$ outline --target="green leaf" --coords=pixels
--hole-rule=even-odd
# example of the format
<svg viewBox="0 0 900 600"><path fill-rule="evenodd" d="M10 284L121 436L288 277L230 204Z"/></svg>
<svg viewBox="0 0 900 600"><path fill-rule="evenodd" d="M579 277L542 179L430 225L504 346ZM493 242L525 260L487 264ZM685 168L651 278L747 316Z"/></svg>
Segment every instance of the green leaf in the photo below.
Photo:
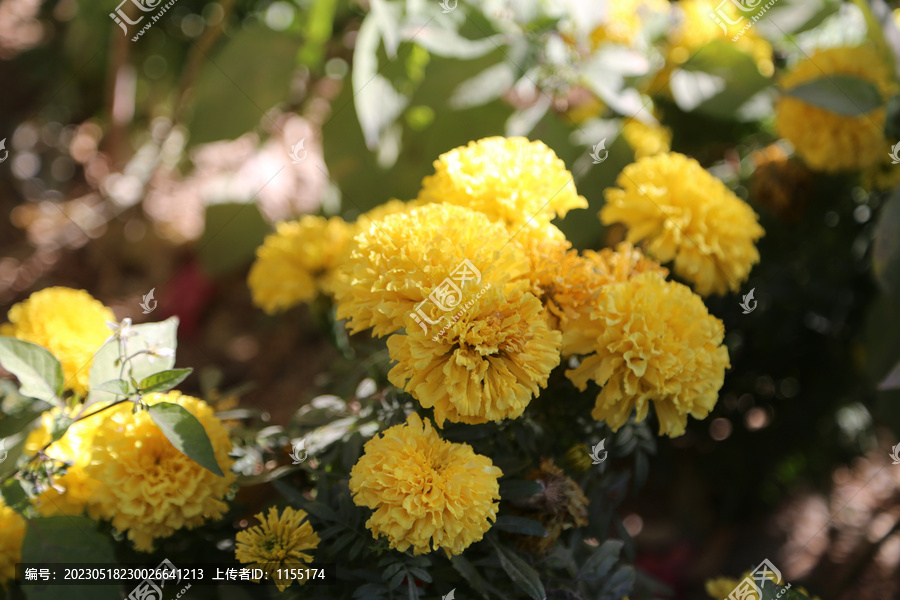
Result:
<svg viewBox="0 0 900 600"><path fill-rule="evenodd" d="M64 384L62 367L59 361L46 349L36 344L10 337L0 337L0 364L5 369L17 377L20 383L20 393L25 396L43 400L62 407L62 402L58 396L61 392Z"/></svg>
<svg viewBox="0 0 900 600"><path fill-rule="evenodd" d="M636 575L633 567L626 566L619 569L604 585L601 594L600 600L619 600L630 593L634 585Z"/></svg>
<svg viewBox="0 0 900 600"><path fill-rule="evenodd" d="M30 504L29 498L20 481L14 478L6 481L0 488L0 494L5 504L20 514L22 514L29 508Z"/></svg>
<svg viewBox="0 0 900 600"><path fill-rule="evenodd" d="M54 415L51 424L50 431L51 441L55 442L61 439L65 434L74 421L74 420L69 414L62 413Z"/></svg>
<svg viewBox="0 0 900 600"><path fill-rule="evenodd" d="M872 262L874 275L884 290L893 296L900 295L900 189L894 191L886 204L882 207L880 216L875 231L875 237L872 247Z"/></svg>
<svg viewBox="0 0 900 600"><path fill-rule="evenodd" d="M3 415L0 419L0 438L8 437L23 430L44 412L53 406L41 400L36 400L32 406L25 410L11 415Z"/></svg>
<svg viewBox="0 0 900 600"><path fill-rule="evenodd" d="M262 26L240 27L219 52L204 60L193 87L192 116L188 122L190 133L189 143L193 145L226 139L234 139L255 128L265 119L265 113L285 99L288 95L295 66L294 59L303 41L289 32L278 32ZM261 56L274 57L268 60L260 60Z"/></svg>
<svg viewBox="0 0 900 600"><path fill-rule="evenodd" d="M507 480L501 479L499 483L499 491L500 495L503 500L508 500L526 498L541 492L544 488L539 482L531 480Z"/></svg>
<svg viewBox="0 0 900 600"><path fill-rule="evenodd" d="M119 396L128 396L135 392L132 387L127 381L120 379L114 379L103 383L102 383L92 388L92 391L98 391L107 392Z"/></svg>
<svg viewBox="0 0 900 600"><path fill-rule="evenodd" d="M496 35L476 40L472 40L462 37L454 30L432 25L424 26L410 25L403 32L404 39L411 41L423 47L431 53L442 57L469 60L483 56L494 50L500 49L504 44L504 36Z"/></svg>
<svg viewBox="0 0 900 600"><path fill-rule="evenodd" d="M129 376L128 368L120 375L121 367L117 363L119 352L117 341L113 339L106 344L95 354L91 368L89 382L91 390L88 396L88 403L115 401L120 398L115 394L95 388L109 381ZM172 317L161 322L132 325L131 330L137 335L127 338L127 351L129 355L152 348L173 350L177 349L177 337L178 317ZM129 362L132 376L139 380L159 372L174 368L175 358L167 356L162 357L140 354Z"/></svg>
<svg viewBox="0 0 900 600"><path fill-rule="evenodd" d="M612 567L619 559L620 553L625 544L620 540L606 540L599 548L594 551L584 563L578 573L577 579L583 579L587 580L600 579L606 577Z"/></svg>
<svg viewBox="0 0 900 600"><path fill-rule="evenodd" d="M64 564L76 562L103 565L116 565L113 549L109 537L98 532L96 522L86 517L76 516L55 516L28 520L22 548L22 562ZM65 587L65 600L117 600L122 598L118 586L107 585L80 585ZM62 587L38 584L28 586L27 593L28 600L58 600Z"/></svg>
<svg viewBox="0 0 900 600"><path fill-rule="evenodd" d="M461 83L454 91L449 100L449 106L455 110L460 110L482 105L501 97L505 93L510 90L515 83L515 68L507 62L501 62L486 69L477 75Z"/></svg>
<svg viewBox="0 0 900 600"><path fill-rule="evenodd" d="M491 591L496 592L495 588L483 578L479 571L465 558L461 554L450 558L451 564L454 568L472 588L482 596L485 600L489 600Z"/></svg>
<svg viewBox="0 0 900 600"><path fill-rule="evenodd" d="M148 407L150 416L173 446L201 466L219 476L225 476L217 462L212 445L206 432L199 420L187 410L176 404L165 402L161 402Z"/></svg>
<svg viewBox="0 0 900 600"><path fill-rule="evenodd" d="M147 393L168 391L176 386L184 380L194 370L190 368L174 369L160 372L145 378L139 384L142 393Z"/></svg>
<svg viewBox="0 0 900 600"><path fill-rule="evenodd" d="M546 594L537 572L520 557L511 550L499 544L491 538L489 538L496 549L501 566L514 583L523 591L535 600L546 600Z"/></svg>
<svg viewBox="0 0 900 600"><path fill-rule="evenodd" d="M214 276L222 275L243 267L253 261L256 249L260 246L271 229L262 216L256 204L248 200L244 202L232 202L207 205L205 219L205 229L198 243L197 253L204 271Z"/></svg>
<svg viewBox="0 0 900 600"><path fill-rule="evenodd" d="M537 521L527 518L509 515L498 516L494 527L504 531L524 535L546 537L547 533L544 527Z"/></svg>
<svg viewBox="0 0 900 600"><path fill-rule="evenodd" d="M850 116L857 116L862 115L882 106L885 102L876 86L868 80L848 75L832 75L801 84L793 88L783 91L784 94L804 101L808 103L841 115Z"/></svg>

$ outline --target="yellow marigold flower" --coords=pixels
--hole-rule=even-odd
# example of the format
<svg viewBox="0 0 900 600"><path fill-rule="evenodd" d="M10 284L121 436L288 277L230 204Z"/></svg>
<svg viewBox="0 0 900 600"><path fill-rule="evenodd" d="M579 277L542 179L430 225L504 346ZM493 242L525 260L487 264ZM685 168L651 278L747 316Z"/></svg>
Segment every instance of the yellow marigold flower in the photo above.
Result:
<svg viewBox="0 0 900 600"><path fill-rule="evenodd" d="M100 495L105 493L101 482L89 476L86 470L92 459L92 446L94 434L106 413L102 413L74 423L70 426L63 437L52 444L45 451L46 455L55 460L69 463L66 473L54 480L54 484L65 489L63 494L52 488L46 490L36 499L35 507L42 516L66 515L81 515L87 509L93 518L97 516L97 507L93 502ZM73 418L76 414L65 413L59 408L54 408L42 414L41 425L29 434L24 450L25 454L32 455L42 449L51 439L52 426L55 420L65 414ZM93 405L88 410L92 412L99 409L101 405Z"/></svg>
<svg viewBox="0 0 900 600"><path fill-rule="evenodd" d="M28 299L13 306L8 313L9 324L5 324L0 330L0 334L37 344L47 349L61 362L66 387L84 397L89 387L89 374L93 356L102 346L111 333L105 323L115 321L114 313L85 291L62 287L50 287L31 294Z"/></svg>
<svg viewBox="0 0 900 600"><path fill-rule="evenodd" d="M564 530L588 525L588 499L575 481L565 475L562 469L555 465L553 459L542 459L540 467L530 470L524 478L540 482L543 491L525 499L512 502L517 514L539 521L548 533L547 537L525 536L520 538L519 547L537 554L544 554L551 549Z"/></svg>
<svg viewBox="0 0 900 600"><path fill-rule="evenodd" d="M782 93L775 105L777 133L795 146L798 155L813 169L829 172L863 169L876 165L891 150L883 132L886 111L883 106L868 113L856 116L841 115ZM832 48L818 51L809 58L798 63L781 80L781 89L789 90L801 84L838 75L852 76L869 81L877 87L883 98L888 99L894 92L890 72L878 52L869 46Z"/></svg>
<svg viewBox="0 0 900 600"><path fill-rule="evenodd" d="M274 580L279 591L283 591L293 583L293 578L276 578L275 568L296 568L313 560L312 554L321 540L307 520L307 512L286 507L281 517L275 507L270 507L267 517L262 512L254 516L262 524L237 533L235 555L237 560L244 564L249 564L249 568L261 568ZM298 581L298 585L305 585L306 579Z"/></svg>
<svg viewBox="0 0 900 600"><path fill-rule="evenodd" d="M635 159L670 152L672 135L670 129L661 125L652 125L646 124L636 119L627 119L623 127L622 133L626 141L633 150Z"/></svg>
<svg viewBox="0 0 900 600"><path fill-rule="evenodd" d="M436 173L424 178L418 198L419 202L436 202L464 206L484 213L509 225L521 225L531 221L548 222L557 216L564 217L570 209L589 207L586 199L577 194L572 175L552 150L540 141L531 141L522 137L490 137L444 153L434 163Z"/></svg>
<svg viewBox="0 0 900 600"><path fill-rule="evenodd" d="M404 552L411 547L416 556L441 547L448 556L459 554L472 543L480 540L496 518L499 496L498 478L502 476L502 471L493 465L489 458L475 453L469 445L452 443L441 439L428 421L412 413L405 423L392 427L365 443L363 455L351 470L350 488L355 503L375 511L366 524L375 538L383 536L388 539L391 548Z"/></svg>
<svg viewBox="0 0 900 600"><path fill-rule="evenodd" d="M546 385L549 374L560 362L561 334L548 326L540 301L529 292L510 299L501 288L485 284L465 307L442 325L432 325L432 331L409 330L409 335L394 335L386 342L391 358L398 363L388 373L389 381L414 396L424 408L434 408L434 418L440 428L445 420L472 424L518 418L532 399Z"/></svg>
<svg viewBox="0 0 900 600"><path fill-rule="evenodd" d="M392 214L373 224L355 238L353 250L347 260L335 291L338 319L349 319L348 326L354 333L372 327L375 335L382 336L403 329L425 327L424 323L437 324L449 310L468 299L469 291L488 282L499 285L511 293L528 285L529 260L517 243L510 243L511 235L504 225L491 221L486 215L464 207L441 204L428 204L403 212Z"/></svg>
<svg viewBox="0 0 900 600"><path fill-rule="evenodd" d="M702 168L696 160L677 153L668 153L641 159L627 166L616 180L620 188L606 189L606 204L599 213L604 224L622 222L628 227L627 241L633 243L646 239L646 253L663 263L673 260L675 273L692 283L699 295L724 294L727 290L736 291L747 278L752 267L760 258L754 242L765 234L753 210L722 183Z"/></svg>
<svg viewBox="0 0 900 600"><path fill-rule="evenodd" d="M0 586L4 587L15 578L15 564L21 562L21 549L25 534L26 526L25 520L11 508L5 505L4 500L0 497L0 537Z"/></svg>
<svg viewBox="0 0 900 600"><path fill-rule="evenodd" d="M607 12L604 24L594 30L590 36L591 45L595 49L605 42L632 46L636 41L647 18L655 13L666 13L671 9L668 0L618 0L606 4Z"/></svg>
<svg viewBox="0 0 900 600"><path fill-rule="evenodd" d="M298 304L314 300L320 292L330 293L333 275L351 237L349 225L339 217L325 218L308 214L297 221L278 223L276 233L267 236L262 246L257 249L257 257L250 270L248 281L254 303L270 314L288 309Z"/></svg>
<svg viewBox="0 0 900 600"><path fill-rule="evenodd" d="M203 426L212 444L216 459L225 476L220 477L197 464L174 447L151 418L147 410L132 414L132 405L127 403L108 410L95 432L92 451L93 459L86 471L103 485L105 492L97 499L100 518L109 519L118 531L125 532L138 551L152 551L154 540L172 535L177 529L198 527L208 520L217 520L225 514L227 506L223 500L235 478L230 469L233 461L228 455L232 447L228 432L204 401L171 390L167 394L153 393L143 399L149 405L166 402L180 405L197 418Z"/></svg>
<svg viewBox="0 0 900 600"><path fill-rule="evenodd" d="M591 315L566 330L566 347L574 353L586 355L579 366L565 373L581 391L585 390L588 379L592 379L601 387L592 416L599 421L604 421L615 431L625 424L636 407L638 423L646 417L651 400L660 423L660 435L681 436L684 432L689 414L695 418L704 418L713 408L724 379L724 372L730 365L727 348L721 345L725 331L720 320L710 315L701 299L682 284L665 281L657 272L641 273L626 282L605 286Z"/></svg>

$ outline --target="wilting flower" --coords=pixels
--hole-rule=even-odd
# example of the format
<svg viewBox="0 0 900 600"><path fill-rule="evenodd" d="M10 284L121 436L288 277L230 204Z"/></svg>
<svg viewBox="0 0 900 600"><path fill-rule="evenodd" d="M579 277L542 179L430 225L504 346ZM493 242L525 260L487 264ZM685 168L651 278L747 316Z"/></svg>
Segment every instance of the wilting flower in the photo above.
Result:
<svg viewBox="0 0 900 600"><path fill-rule="evenodd" d="M284 591L296 579L292 578L277 578L276 569L296 568L303 564L312 562L313 558L312 553L318 546L320 539L306 518L307 512L286 507L280 517L277 508L270 507L268 515L261 513L254 516L261 524L237 533L235 555L237 560L251 568L260 568L275 581L279 591ZM298 581L299 586L307 583L304 579Z"/></svg>
<svg viewBox="0 0 900 600"><path fill-rule="evenodd" d="M9 323L0 326L0 334L13 337L42 346L51 352L61 362L66 387L83 396L89 388L89 374L93 356L103 345L110 334L105 322L116 321L113 312L85 291L62 287L50 287L31 294L28 299L13 306L8 313Z"/></svg>
<svg viewBox="0 0 900 600"><path fill-rule="evenodd" d="M543 223L548 222L557 216L564 217L569 210L588 207L587 200L577 194L572 175L552 150L540 141L531 141L522 137L492 137L477 141L442 154L434 164L436 173L424 178L418 198L420 202L443 203L464 206L484 213L494 220L500 220L516 229L532 220Z"/></svg>
<svg viewBox="0 0 900 600"><path fill-rule="evenodd" d="M475 453L469 445L452 443L441 439L428 421L412 413L405 423L391 427L365 444L363 455L351 471L350 488L355 503L375 511L366 524L375 538L385 536L393 548L403 552L412 547L416 556L441 547L448 556L459 554L472 543L480 540L496 518L499 496L498 478L502 476L502 471L493 465L489 458Z"/></svg>
<svg viewBox="0 0 900 600"><path fill-rule="evenodd" d="M646 239L646 253L663 263L673 260L675 273L692 283L699 295L723 294L728 290L736 291L747 278L752 267L760 258L754 242L765 234L753 210L720 181L703 169L696 160L677 153L669 153L641 159L625 168L616 180L620 188L606 189L606 204L599 213L604 224L622 222L628 227L627 241L634 243Z"/></svg>
<svg viewBox="0 0 900 600"><path fill-rule="evenodd" d="M248 282L255 304L270 314L285 310L303 302L311 302L320 293L330 293L334 271L343 256L350 237L351 227L339 217L326 218L308 215L297 221L278 223L276 233L267 236L262 246L257 249L257 257L249 273Z"/></svg>
<svg viewBox="0 0 900 600"><path fill-rule="evenodd" d="M137 550L147 552L152 550L154 539L168 537L181 528L193 529L208 521L221 518L228 508L223 500L235 478L230 469L233 461L228 455L232 447L227 431L204 401L172 391L165 394L153 393L143 399L149 405L165 402L180 405L199 420L210 439L216 460L225 475L221 477L200 466L174 447L146 411L132 412L133 405L126 403L106 411L95 432L92 449L94 459L85 471L103 485L104 492L97 500L100 518L108 519L118 531L125 532Z"/></svg>
<svg viewBox="0 0 900 600"><path fill-rule="evenodd" d="M24 539L26 526L25 521L16 511L5 505L3 498L0 496L0 536L0 586L6 587L6 583L15 579L15 565L21 562L21 550Z"/></svg>
<svg viewBox="0 0 900 600"><path fill-rule="evenodd" d="M670 152L672 136L671 130L661 125L646 124L636 119L627 119L621 132L626 141L633 150L635 159Z"/></svg>
<svg viewBox="0 0 900 600"><path fill-rule="evenodd" d="M55 461L68 463L66 473L53 479L54 486L43 491L34 504L42 516L66 515L81 515L87 508L91 515L96 517L96 506L91 503L100 495L104 493L102 483L88 475L86 468L91 463L93 438L96 429L102 422L105 412L71 424L63 437L52 443L44 453ZM54 422L76 416L56 407L42 414L41 425L29 434L24 450L26 454L33 455L43 448L51 439ZM93 404L87 414L99 409L103 405ZM62 494L53 487L63 488L65 490Z"/></svg>
<svg viewBox="0 0 900 600"><path fill-rule="evenodd" d="M581 391L585 390L588 379L602 387L591 415L599 421L605 421L614 432L624 425L635 408L637 423L645 418L652 400L658 418L660 435L680 436L684 433L688 415L703 419L713 408L724 380L724 372L730 365L727 348L721 345L725 331L720 320L710 315L701 299L682 284L665 281L659 273L649 272L638 275L627 281L605 286L589 317L581 320L566 331L565 347L571 352L586 355L577 368L569 370L565 373Z"/></svg>
<svg viewBox="0 0 900 600"><path fill-rule="evenodd" d="M338 319L349 319L348 328L355 332L372 327L375 335L381 336L406 328L418 329L428 323L433 327L448 312L468 298L468 294L479 286L491 283L510 292L527 288L530 263L519 245L511 242L510 232L502 224L491 221L486 215L464 207L441 204L427 204L402 212L388 215L358 235L335 290Z"/></svg>
<svg viewBox="0 0 900 600"><path fill-rule="evenodd" d="M885 110L883 106L857 116L842 115L806 102L786 94L781 94L775 106L777 132L795 146L798 155L813 169L829 172L863 169L877 165L891 148L884 135ZM795 65L782 79L781 88L786 90L817 80L827 80L834 76L850 76L860 78L873 84L885 99L892 95L895 87L891 82L890 70L876 50L867 46L823 49Z"/></svg>
<svg viewBox="0 0 900 600"><path fill-rule="evenodd" d="M754 165L750 189L750 195L755 201L769 209L775 214L789 221L796 222L801 218L804 207L811 196L812 174L802 161L789 156L785 150L777 144L772 144L751 154L751 160Z"/></svg>
<svg viewBox="0 0 900 600"><path fill-rule="evenodd" d="M547 537L527 536L522 538L519 545L524 549L539 554L544 554L552 547L564 530L588 525L588 499L575 481L565 475L562 469L555 465L552 459L542 459L540 466L528 472L524 477L542 484L542 491L525 499L513 501L517 514L536 520L542 524L547 532Z"/></svg>
<svg viewBox="0 0 900 600"><path fill-rule="evenodd" d="M408 328L407 335L395 335L389 338L387 344L391 358L397 362L388 375L390 382L407 391L425 407L434 409L434 418L440 428L445 420L473 424L519 417L540 388L545 387L550 373L559 363L561 334L548 326L540 301L529 292L510 298L499 288L486 285L457 313L440 325L441 330L426 332Z"/></svg>

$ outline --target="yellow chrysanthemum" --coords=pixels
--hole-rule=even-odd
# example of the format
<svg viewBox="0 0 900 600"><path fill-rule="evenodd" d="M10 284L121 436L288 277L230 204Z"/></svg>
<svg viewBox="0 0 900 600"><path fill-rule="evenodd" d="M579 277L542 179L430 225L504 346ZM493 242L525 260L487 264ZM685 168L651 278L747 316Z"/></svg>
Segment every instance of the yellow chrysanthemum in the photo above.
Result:
<svg viewBox="0 0 900 600"><path fill-rule="evenodd" d="M89 476L96 478L107 490L98 498L100 518L109 519L116 529L126 533L138 551L151 552L155 539L171 536L177 529L198 527L208 520L220 519L228 508L223 500L235 478L230 469L233 461L228 455L232 447L227 431L207 404L201 400L171 391L165 394L153 393L143 399L149 405L165 402L180 405L199 420L211 441L216 460L225 475L221 477L200 466L173 446L154 422L147 411L132 413L132 405L127 403L103 413L104 417L95 432L93 444L93 460L86 470Z"/></svg>
<svg viewBox="0 0 900 600"><path fill-rule="evenodd" d="M62 287L50 287L31 294L28 299L13 306L8 313L9 323L0 327L0 334L37 344L47 349L61 362L66 387L83 396L89 388L89 373L93 355L99 350L111 333L105 323L115 321L114 313L85 291Z"/></svg>
<svg viewBox="0 0 900 600"><path fill-rule="evenodd" d="M709 314L701 298L679 283L665 281L658 272L646 272L624 282L605 286L591 314L566 331L566 347L575 353L586 355L579 366L565 373L581 391L585 390L589 378L601 386L592 415L597 420L604 421L616 432L636 409L638 423L646 417L651 400L660 423L659 433L676 437L684 433L688 415L702 419L713 409L723 382L725 369L730 366L727 348L721 345L724 333L721 321Z"/></svg>
<svg viewBox="0 0 900 600"><path fill-rule="evenodd" d="M652 125L646 124L636 119L627 119L623 127L622 133L626 141L633 150L635 159L639 159L648 156L669 152L671 147L672 134L670 129L661 125Z"/></svg>
<svg viewBox="0 0 900 600"><path fill-rule="evenodd" d="M493 222L484 214L463 207L443 204L427 204L404 212L388 215L354 238L354 248L346 263L335 291L338 319L350 319L347 325L354 333L372 326L375 335L382 336L406 328L426 328L426 322L433 328L461 302L468 300L471 291L490 282L510 292L527 287L530 264L520 245L511 241L510 232L502 224Z"/></svg>
<svg viewBox="0 0 900 600"><path fill-rule="evenodd" d="M590 39L592 47L596 48L605 42L633 46L647 18L654 14L668 13L670 6L668 0L618 0L607 4L607 14L604 24L594 30L591 34Z"/></svg>
<svg viewBox="0 0 900 600"><path fill-rule="evenodd" d="M376 538L385 536L391 547L403 552L411 547L416 555L442 548L448 556L459 554L472 543L480 540L496 518L499 496L498 478L502 476L502 471L493 465L489 458L475 453L469 445L452 443L441 439L428 420L424 422L416 413L409 415L405 423L391 427L365 444L363 455L351 470L350 488L355 503L375 511L366 524Z"/></svg>
<svg viewBox="0 0 900 600"><path fill-rule="evenodd" d="M531 141L522 137L490 137L444 153L434 163L436 173L424 178L418 198L420 202L446 203L463 206L485 213L494 220L500 220L509 225L521 225L531 221L548 222L557 216L564 217L569 210L589 206L585 198L577 194L572 175L552 150L540 141Z"/></svg>
<svg viewBox="0 0 900 600"><path fill-rule="evenodd" d="M719 0L680 0L676 5L676 23L670 28L664 52L666 57L665 65L657 74L650 88L655 93L668 88L668 84L674 72L699 52L709 52L713 50L702 48L711 42L720 41L727 44L734 44L739 49L753 58L760 74L768 78L774 74L774 65L772 61L772 46L758 34L755 26L745 31L743 27L750 22L756 12L743 12L731 3L723 3ZM724 11L727 18L732 22L739 21L736 25L720 18L721 23L725 25L727 34L710 14L720 14L716 11Z"/></svg>
<svg viewBox="0 0 900 600"><path fill-rule="evenodd" d="M278 578L275 570L281 568L298 568L302 564L310 563L313 559L312 553L318 546L320 539L306 518L307 512L286 507L280 517L275 507L271 507L266 517L262 512L254 516L261 524L237 533L235 556L238 561L252 568L260 568L274 580L279 591L283 591L292 584L295 578ZM298 580L298 585L305 585L306 579Z"/></svg>
<svg viewBox="0 0 900 600"><path fill-rule="evenodd" d="M539 300L529 292L510 298L502 288L485 284L461 310L427 332L408 329L409 335L395 335L389 338L387 344L391 358L398 363L389 372L389 381L413 395L425 408L433 408L435 420L441 428L445 420L473 424L519 417L533 397L546 385L549 374L560 362L561 333L551 329L543 315L543 308Z"/></svg>
<svg viewBox="0 0 900 600"><path fill-rule="evenodd" d="M15 564L21 562L21 550L26 528L25 520L11 508L5 505L4 500L0 497L0 537L0 586L6 587L7 583L15 579Z"/></svg>
<svg viewBox="0 0 900 600"><path fill-rule="evenodd" d="M753 210L722 183L702 168L696 160L677 153L668 153L641 159L627 166L616 180L620 188L606 189L606 204L599 213L604 224L623 223L629 228L627 239L631 244L646 239L646 253L663 263L673 260L676 274L691 282L700 295L723 294L728 290L736 291L747 278L752 267L760 258L754 242L765 234Z"/></svg>
<svg viewBox="0 0 900 600"><path fill-rule="evenodd" d="M254 303L270 314L288 309L298 304L313 301L320 292L330 293L334 271L344 254L346 246L351 238L351 227L339 217L326 218L308 215L297 221L278 223L276 233L267 236L262 246L257 249L257 257L250 270L248 281Z"/></svg>
<svg viewBox="0 0 900 600"><path fill-rule="evenodd" d="M885 110L883 106L864 114L856 116L841 115L782 93L775 106L777 132L795 146L798 155L813 169L829 172L863 169L877 165L891 148L883 133ZM798 63L781 80L781 89L788 90L805 83L838 75L853 76L870 82L877 87L883 98L889 98L892 93L891 75L879 53L869 46L832 48L818 51L809 58Z"/></svg>
<svg viewBox="0 0 900 600"><path fill-rule="evenodd" d="M101 424L106 413L102 412L86 419L73 423L62 438L50 445L44 453L52 459L69 463L66 473L54 480L54 484L66 490L63 494L52 488L46 490L36 499L35 507L42 516L66 515L81 515L87 509L90 515L97 518L96 498L105 492L102 483L87 474L86 467L91 463L93 438L97 427ZM24 449L25 454L32 455L42 449L51 439L51 432L54 421L64 415L75 416L58 408L54 408L42 414L41 425L30 433ZM101 405L92 405L88 414L99 409Z"/></svg>

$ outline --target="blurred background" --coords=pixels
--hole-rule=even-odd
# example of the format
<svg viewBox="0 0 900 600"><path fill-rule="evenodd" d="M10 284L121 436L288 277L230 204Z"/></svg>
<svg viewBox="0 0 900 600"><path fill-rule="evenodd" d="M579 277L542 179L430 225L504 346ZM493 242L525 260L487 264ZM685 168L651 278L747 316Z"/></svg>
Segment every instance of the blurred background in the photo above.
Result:
<svg viewBox="0 0 900 600"><path fill-rule="evenodd" d="M894 37L893 8L883 3L780 0L737 43L727 40L709 14L715 2L532 0L440 3L436 0L178 0L144 33L148 19L136 0L114 6L114 0L1 0L0 10L0 186L0 313L47 285L80 287L134 322L180 317L178 364L193 366L201 375L182 391L266 413L269 424L283 425L311 398L359 383L342 379L346 363L316 307L302 306L276 318L252 306L245 278L257 247L276 222L306 214L341 215L349 219L392 198L412 199L440 153L490 135L521 135L546 142L566 163L591 207L557 223L577 248L603 248L623 239L622 229L602 227L596 214L620 170L637 157L669 149L693 156L752 205L767 233L758 245L762 258L741 293L754 289L759 308L743 315L740 294L707 299L711 311L725 322L732 365L714 412L678 439L661 438L645 489L619 506L621 525L634 540L635 563L673 588L674 598L705 598L704 580L721 575L736 577L768 557L786 576L824 599L900 599L900 469L889 456L900 435L900 375L889 376L900 358L900 202L880 173L829 174L811 171L773 131L779 71L814 49ZM603 138L609 159L594 166L589 152ZM139 302L152 288L159 305L145 316ZM110 15L118 10L140 23L118 25Z"/></svg>

